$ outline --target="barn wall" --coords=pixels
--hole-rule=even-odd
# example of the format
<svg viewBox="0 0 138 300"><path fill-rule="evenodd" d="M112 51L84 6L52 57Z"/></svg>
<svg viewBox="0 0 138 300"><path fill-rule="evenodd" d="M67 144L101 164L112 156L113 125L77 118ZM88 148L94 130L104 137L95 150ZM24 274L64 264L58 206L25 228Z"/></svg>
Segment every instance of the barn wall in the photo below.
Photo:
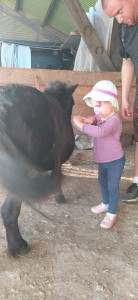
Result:
<svg viewBox="0 0 138 300"><path fill-rule="evenodd" d="M53 55L53 50L41 49L31 49L31 68L47 69L59 69L59 66L61 66L62 61L62 57L60 52L59 54L59 51L57 51L57 55Z"/></svg>
<svg viewBox="0 0 138 300"><path fill-rule="evenodd" d="M86 105L82 99L86 93L88 93L96 82L103 79L110 80L116 85L118 92L118 98L120 109L119 115L122 119L121 112L121 93L122 89L121 82L121 76L120 72L86 72L62 70L53 70L31 69L18 69L4 68L0 68L0 85L5 85L11 83L21 84L33 86L39 88L41 91L46 84L47 83L55 80L59 80L65 82L69 85L79 84L74 94L75 105L73 109L73 114L81 114L87 116L93 114L93 110ZM127 133L133 133L132 126L132 121L123 121L123 131ZM133 83L130 96L131 102L130 100L131 105L130 108L133 112L133 107L135 96L135 89L136 85L134 79Z"/></svg>
<svg viewBox="0 0 138 300"><path fill-rule="evenodd" d="M31 48L31 68L34 69L46 69L65 70L73 70L73 61L74 59L72 54L71 56L70 50L65 49L63 50L45 49L43 49Z"/></svg>

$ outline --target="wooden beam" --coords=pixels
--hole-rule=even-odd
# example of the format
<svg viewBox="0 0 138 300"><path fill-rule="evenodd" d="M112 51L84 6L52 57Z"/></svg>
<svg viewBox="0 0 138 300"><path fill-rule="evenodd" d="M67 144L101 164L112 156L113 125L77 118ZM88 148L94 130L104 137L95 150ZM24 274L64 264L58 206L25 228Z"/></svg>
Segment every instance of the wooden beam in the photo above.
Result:
<svg viewBox="0 0 138 300"><path fill-rule="evenodd" d="M119 38L118 34L119 28L119 24L115 18L114 17L113 26L111 38L111 43L109 56L114 65L114 66L116 70L116 71L120 72L121 70L122 63L122 59L119 52Z"/></svg>
<svg viewBox="0 0 138 300"><path fill-rule="evenodd" d="M63 3L66 9L70 15L74 23L82 37L86 44L90 52L94 58L97 64L101 71L115 71L115 69L112 63L97 34L95 30L87 17L85 12L81 6L78 0L62 0Z"/></svg>
<svg viewBox="0 0 138 300"><path fill-rule="evenodd" d="M41 25L41 27L44 27L46 25L48 17L50 13L55 0L51 0L50 4L45 17Z"/></svg>
<svg viewBox="0 0 138 300"><path fill-rule="evenodd" d="M15 11L19 11L20 9L20 0L16 0L15 9Z"/></svg>

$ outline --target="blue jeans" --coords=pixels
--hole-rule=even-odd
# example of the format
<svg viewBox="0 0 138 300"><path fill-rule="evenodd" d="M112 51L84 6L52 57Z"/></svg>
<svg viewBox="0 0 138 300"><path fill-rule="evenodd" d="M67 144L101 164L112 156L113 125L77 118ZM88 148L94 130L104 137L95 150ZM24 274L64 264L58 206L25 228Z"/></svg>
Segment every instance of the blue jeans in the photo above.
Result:
<svg viewBox="0 0 138 300"><path fill-rule="evenodd" d="M102 202L105 204L109 204L108 208L108 212L114 214L116 213L117 206L119 198L119 183L122 172L124 167L125 161L125 156L123 156L123 157L117 160L111 162L103 163L99 163L99 168L98 166L99 172L98 180L100 185L102 197Z"/></svg>

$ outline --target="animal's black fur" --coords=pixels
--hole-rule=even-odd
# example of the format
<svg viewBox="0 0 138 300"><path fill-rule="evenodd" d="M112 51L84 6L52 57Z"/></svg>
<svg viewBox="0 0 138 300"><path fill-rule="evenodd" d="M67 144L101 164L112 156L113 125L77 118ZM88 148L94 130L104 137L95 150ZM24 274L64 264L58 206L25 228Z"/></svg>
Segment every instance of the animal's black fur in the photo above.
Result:
<svg viewBox="0 0 138 300"><path fill-rule="evenodd" d="M55 192L57 202L65 201L60 186L61 172L61 164L65 162L70 156L74 148L74 137L70 119L74 102L72 95L78 85L69 87L65 84L57 81L50 84L44 89L43 93L32 87L19 85L8 85L4 87L0 87L0 181L8 190L9 194L3 205L1 210L4 223L6 229L9 251L12 256L19 255L27 250L27 244L20 235L18 225L18 218L22 201L38 201L44 198L49 194Z"/></svg>

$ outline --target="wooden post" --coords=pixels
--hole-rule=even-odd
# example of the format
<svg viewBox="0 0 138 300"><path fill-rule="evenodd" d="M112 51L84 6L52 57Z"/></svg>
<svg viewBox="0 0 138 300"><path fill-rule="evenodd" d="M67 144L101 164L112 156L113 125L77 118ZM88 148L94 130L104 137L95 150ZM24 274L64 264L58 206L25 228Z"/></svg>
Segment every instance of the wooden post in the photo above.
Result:
<svg viewBox="0 0 138 300"><path fill-rule="evenodd" d="M115 69L110 59L99 38L97 35L95 30L91 24L85 13L78 0L62 0L62 1L64 5L71 17L80 34L84 40L90 52L94 58L97 64L101 71L115 71Z"/></svg>

